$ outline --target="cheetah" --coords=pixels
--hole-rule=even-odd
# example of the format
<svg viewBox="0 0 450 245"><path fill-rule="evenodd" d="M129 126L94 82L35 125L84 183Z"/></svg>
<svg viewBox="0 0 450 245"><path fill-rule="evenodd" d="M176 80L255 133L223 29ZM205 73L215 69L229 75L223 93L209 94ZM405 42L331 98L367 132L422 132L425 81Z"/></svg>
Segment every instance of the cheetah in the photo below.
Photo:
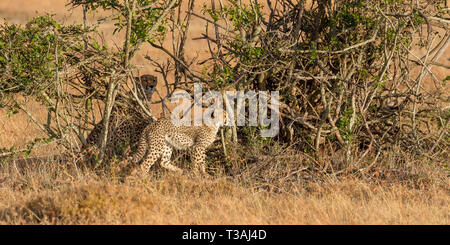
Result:
<svg viewBox="0 0 450 245"><path fill-rule="evenodd" d="M189 150L191 159L195 166L196 170L200 170L201 174L205 175L205 160L207 148L215 141L218 130L223 123L217 123L209 126L205 125L199 126L180 126L173 124L169 119L164 119L149 123L144 130L140 138L137 151L129 158L132 164L136 164L142 160L141 167L143 172L149 172L151 166L159 159L161 159L161 166L167 169L175 172L182 173L181 169L171 164L170 160L173 149L182 150Z"/></svg>
<svg viewBox="0 0 450 245"><path fill-rule="evenodd" d="M140 138L141 133L148 124L150 119L143 117L144 113L140 111L140 107L137 103L133 102L132 105L125 108L118 103L117 102L111 113L110 120L107 142L107 151L114 151L125 144L128 143L131 147L136 145ZM137 91L138 98L143 101L148 100L149 102L157 84L157 78L154 76L149 74L134 78L138 86ZM91 131L86 140L86 144L82 150L85 154L89 147L96 146L99 140L103 126L103 119L93 127L95 128ZM127 97L132 97L131 91Z"/></svg>

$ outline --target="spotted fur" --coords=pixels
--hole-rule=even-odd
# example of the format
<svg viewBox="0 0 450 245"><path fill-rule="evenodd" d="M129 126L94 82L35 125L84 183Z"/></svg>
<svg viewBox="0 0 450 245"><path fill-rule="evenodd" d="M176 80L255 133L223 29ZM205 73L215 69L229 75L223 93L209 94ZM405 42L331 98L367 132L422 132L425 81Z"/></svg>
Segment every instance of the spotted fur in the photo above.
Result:
<svg viewBox="0 0 450 245"><path fill-rule="evenodd" d="M182 150L189 150L191 159L196 168L200 170L202 174L205 174L205 158L207 149L215 140L220 125L205 126L181 126L175 125L169 120L163 119L151 123L146 127L142 133L137 150L132 156L130 160L135 164L142 160L141 166L143 171L148 172L158 159L161 159L161 166L172 171L181 172L183 171L181 169L171 164L170 160L173 149Z"/></svg>
<svg viewBox="0 0 450 245"><path fill-rule="evenodd" d="M133 146L137 144L140 138L141 133L148 124L150 119L143 116L145 114L140 110L140 106L136 103L134 106L123 108L123 106L117 105L114 107L111 113L107 141L107 151L109 152L114 151L126 145ZM152 75L145 75L134 78L138 86L137 91L138 97L143 101L150 100L157 83L157 78ZM86 140L85 150L90 147L96 146L99 140L103 126L103 121L100 121L89 134ZM131 91L128 96L132 96Z"/></svg>

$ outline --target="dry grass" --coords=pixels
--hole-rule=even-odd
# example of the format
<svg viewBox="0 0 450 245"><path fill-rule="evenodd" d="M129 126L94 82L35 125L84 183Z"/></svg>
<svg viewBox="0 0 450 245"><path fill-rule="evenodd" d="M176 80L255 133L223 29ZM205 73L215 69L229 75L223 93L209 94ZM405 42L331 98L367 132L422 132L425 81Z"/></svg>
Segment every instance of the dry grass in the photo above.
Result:
<svg viewBox="0 0 450 245"><path fill-rule="evenodd" d="M428 182L413 188L406 183L395 182L390 184L371 182L349 176L341 178L322 177L319 181L298 181L290 191L275 191L265 188L261 188L257 181L244 183L236 179L222 176L207 179L188 176L180 176L165 172L160 169L150 176L131 176L123 181L108 169L97 170L85 169L57 162L45 161L39 164L3 163L0 169L0 224L449 224L450 216L448 183Z"/></svg>
<svg viewBox="0 0 450 245"><path fill-rule="evenodd" d="M108 168L97 170L87 169L53 160L33 164L29 162L22 164L11 162L0 162L0 224L450 224L449 191L448 171L438 164L409 159L397 159L393 157L375 166L380 168L367 173L368 177L351 174L337 177L317 176L314 171L292 175L288 181L277 175L296 171L302 159L286 160L273 160L247 166L248 170L237 173L241 177L231 177L219 168L217 176L210 179L203 179L187 176L177 176L158 170L151 176L134 176L123 181ZM81 15L79 9L69 15L64 5L66 1L54 0L1 0L0 5L0 17L9 19L13 23L24 23L33 16L47 12L57 13L57 19L67 23L81 23ZM22 114L16 114L7 120L5 110L0 110L0 147L21 146L40 134L39 130ZM208 52L205 44L191 39L200 36L204 29L204 23L194 18L190 32L188 57L203 56ZM142 55L148 54L158 58L165 58L161 54L145 46L133 62L143 67L141 73L154 73ZM107 40L120 44L120 37L112 38L113 25L103 28ZM433 66L433 72L441 79L449 73L447 69ZM401 176L388 169L407 170L415 175ZM339 163L337 158L330 156L329 165L334 166ZM30 103L29 108L39 112L40 105ZM55 152L44 148L39 154ZM440 62L445 64L447 55L443 55ZM160 106L156 105L152 110L156 113ZM196 3L199 7L208 0ZM247 152L256 156L261 152ZM45 117L44 110L40 116ZM238 169L243 166L234 166Z"/></svg>
<svg viewBox="0 0 450 245"><path fill-rule="evenodd" d="M0 3L0 23L3 22L3 18L14 24L24 24L33 17L47 13L55 13L55 19L65 24L82 23L82 12L80 8L74 9L65 6L68 1L58 0L2 0ZM39 128L30 121L25 114L21 113L11 116L11 118L6 118L6 109L0 109L0 147L12 147L13 145L20 147L35 137L41 137ZM198 57L198 62L209 56L208 46L205 40L192 40L193 38L200 37L205 31L205 22L198 18L193 18L186 44L187 48L185 53L187 60ZM145 45L132 61L133 65L140 67L141 74L150 74L157 75L159 80L163 81L162 76L154 71L155 70L144 57L146 54L162 61L168 57L160 51L156 50L148 45ZM100 30L109 46L113 47L123 41L123 35L112 35L114 28L113 23L106 23ZM445 67L433 66L431 70L440 81L448 75L448 71ZM38 111L42 110L42 115L34 115L39 119L46 116L45 112L38 103L30 103L26 109ZM88 17L88 24L96 23L96 20L105 16L105 13L100 12ZM203 4L210 4L210 0L196 0L195 12L200 13ZM437 62L448 64L448 57L450 57L450 47L445 52ZM150 107L155 116L159 117L161 110L160 104L155 104ZM412 51L417 56L422 57L425 53L425 48L415 47ZM160 82L158 86L160 94L164 95L163 83ZM425 79L424 84L434 84L428 75ZM411 67L412 74L416 74L421 67ZM165 40L165 44L170 46L172 41L170 35ZM442 34L446 30L436 29ZM37 153L44 154L44 150ZM154 100L160 99L155 96Z"/></svg>

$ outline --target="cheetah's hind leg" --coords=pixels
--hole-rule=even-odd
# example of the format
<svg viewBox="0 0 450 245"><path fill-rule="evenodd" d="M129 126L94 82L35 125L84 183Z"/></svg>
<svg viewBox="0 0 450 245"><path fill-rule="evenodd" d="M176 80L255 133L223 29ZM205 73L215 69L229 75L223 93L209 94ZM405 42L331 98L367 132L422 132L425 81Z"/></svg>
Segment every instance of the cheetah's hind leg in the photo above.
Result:
<svg viewBox="0 0 450 245"><path fill-rule="evenodd" d="M167 169L178 173L182 173L183 172L182 169L179 168L171 164L170 161L172 153L172 148L166 145L165 145L163 149L163 151L161 159L161 166Z"/></svg>

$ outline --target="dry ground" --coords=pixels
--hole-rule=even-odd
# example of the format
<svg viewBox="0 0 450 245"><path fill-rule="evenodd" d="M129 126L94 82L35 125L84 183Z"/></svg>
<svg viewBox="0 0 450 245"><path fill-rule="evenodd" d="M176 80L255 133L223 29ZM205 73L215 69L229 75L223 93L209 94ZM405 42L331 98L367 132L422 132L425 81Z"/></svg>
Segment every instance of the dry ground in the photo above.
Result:
<svg viewBox="0 0 450 245"><path fill-rule="evenodd" d="M450 224L449 181L441 166L437 166L429 171L429 181L416 180L410 182L377 182L354 177L323 178L318 181L300 181L292 183L289 191L276 191L272 188L262 188L259 182L243 182L223 175L208 179L200 179L188 176L177 176L159 170L150 177L134 176L123 181L108 169L95 170L84 169L50 160L39 164L0 163L0 224ZM64 0L1 0L0 5L0 18L6 18L13 23L24 23L32 17L47 12L56 13L57 19L66 23L81 23L81 14L79 9L68 15ZM22 114L13 115L10 119L5 118L6 113L0 109L0 147L19 146L39 135L39 130ZM142 73L152 73L153 70L142 56L148 54L158 57L158 53L146 46L133 62L143 67ZM206 51L204 44L191 41L188 56L204 55ZM204 30L204 24L195 19L191 31L192 37L199 36ZM112 26L107 26L102 29L109 41L120 43L120 37L111 38ZM448 70L435 67L433 71L439 78L448 75ZM37 151L37 154L48 154L55 150L51 147ZM443 55L441 63L448 63L448 55ZM31 103L29 107L39 111L39 106ZM202 5L203 0L197 2L198 6Z"/></svg>

